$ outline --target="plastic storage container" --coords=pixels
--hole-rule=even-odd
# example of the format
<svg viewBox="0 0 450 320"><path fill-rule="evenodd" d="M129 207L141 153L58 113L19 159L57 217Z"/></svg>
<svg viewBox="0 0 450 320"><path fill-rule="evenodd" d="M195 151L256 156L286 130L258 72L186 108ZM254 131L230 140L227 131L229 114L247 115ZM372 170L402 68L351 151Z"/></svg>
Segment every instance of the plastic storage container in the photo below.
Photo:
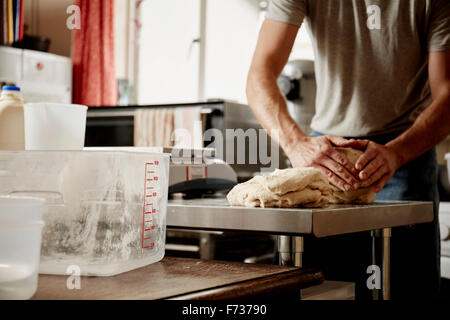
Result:
<svg viewBox="0 0 450 320"><path fill-rule="evenodd" d="M0 151L0 195L30 196L44 198L46 202L43 217L45 223L42 238L40 273L53 274L66 274L67 268L74 265L80 268L81 275L110 276L144 266L161 260L164 255L168 185L169 155L160 153L120 151Z"/></svg>
<svg viewBox="0 0 450 320"><path fill-rule="evenodd" d="M82 105L49 103L27 103L24 107L25 145L25 150L82 150L84 146L86 125L87 107Z"/></svg>
<svg viewBox="0 0 450 320"><path fill-rule="evenodd" d="M39 264L41 243L41 233L43 224L42 219L44 200L24 197L0 197L0 300L9 299L28 299L32 297L37 289Z"/></svg>

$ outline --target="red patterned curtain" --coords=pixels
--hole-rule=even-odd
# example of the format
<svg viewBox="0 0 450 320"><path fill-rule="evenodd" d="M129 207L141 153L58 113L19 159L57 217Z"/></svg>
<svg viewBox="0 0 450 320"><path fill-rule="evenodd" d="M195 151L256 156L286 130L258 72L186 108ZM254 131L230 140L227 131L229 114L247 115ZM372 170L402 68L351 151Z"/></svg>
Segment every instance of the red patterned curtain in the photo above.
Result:
<svg viewBox="0 0 450 320"><path fill-rule="evenodd" d="M113 106L117 105L118 95L118 87L115 73L114 54L114 0L77 0L76 3L80 8L81 16L81 28L74 31L72 43L73 75L73 101L76 103L91 106Z"/></svg>

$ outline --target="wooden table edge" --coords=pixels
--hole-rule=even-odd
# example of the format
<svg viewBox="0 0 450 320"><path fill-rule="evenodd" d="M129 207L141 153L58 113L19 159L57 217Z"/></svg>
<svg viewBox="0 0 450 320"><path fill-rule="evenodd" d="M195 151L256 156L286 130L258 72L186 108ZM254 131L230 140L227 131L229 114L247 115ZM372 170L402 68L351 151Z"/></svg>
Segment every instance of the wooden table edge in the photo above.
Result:
<svg viewBox="0 0 450 320"><path fill-rule="evenodd" d="M281 299L285 299L287 295L279 294L287 290L299 294L300 290L323 283L325 279L323 273L316 270L299 268L298 270L293 270L284 272L277 274L234 283L235 284L221 286L166 298L163 300L221 300L244 299L275 297ZM300 296L292 296L291 298L297 299Z"/></svg>

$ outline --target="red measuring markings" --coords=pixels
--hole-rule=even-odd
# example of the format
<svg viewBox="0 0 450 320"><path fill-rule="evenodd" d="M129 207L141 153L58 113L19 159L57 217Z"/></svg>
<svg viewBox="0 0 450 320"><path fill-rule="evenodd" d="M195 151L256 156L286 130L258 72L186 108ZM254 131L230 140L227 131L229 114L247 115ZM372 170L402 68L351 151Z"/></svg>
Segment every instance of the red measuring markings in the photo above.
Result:
<svg viewBox="0 0 450 320"><path fill-rule="evenodd" d="M145 164L145 171L144 194L143 219L142 230L142 249L151 248L155 246L155 242L151 242L152 238L151 233L156 228L153 224L153 220L149 219L151 215L157 213L157 210L153 206L153 198L157 197L158 193L154 191L155 187L153 184L158 182L158 177L156 174L156 168L159 164L159 161L153 161Z"/></svg>

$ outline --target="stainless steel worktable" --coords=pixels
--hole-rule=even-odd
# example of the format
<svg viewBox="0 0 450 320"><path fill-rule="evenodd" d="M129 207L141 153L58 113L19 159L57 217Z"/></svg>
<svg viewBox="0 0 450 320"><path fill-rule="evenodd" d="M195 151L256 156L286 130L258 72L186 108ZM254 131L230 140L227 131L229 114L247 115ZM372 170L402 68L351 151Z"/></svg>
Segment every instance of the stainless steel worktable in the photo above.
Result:
<svg viewBox="0 0 450 320"><path fill-rule="evenodd" d="M433 206L431 202L377 202L371 205L331 205L325 208L304 209L266 208L256 208L234 207L229 206L226 199L213 199L175 200L169 200L167 216L167 227L174 228L212 230L224 231L229 230L264 232L272 234L293 235L301 235L312 234L317 237L322 237L354 232L374 230L399 226L429 222L433 220Z"/></svg>
<svg viewBox="0 0 450 320"><path fill-rule="evenodd" d="M390 299L390 240L392 227L431 222L433 218L433 202L377 202L371 205L330 205L324 208L315 208L311 209L259 208L231 207L224 198L207 198L203 199L183 200L169 200L167 212L167 227L171 228L224 231L229 230L240 231L263 232L278 235L278 248L280 255L280 264L302 266L303 240L302 236L310 234L316 237L322 237L364 231L372 231L375 251L377 238L381 238L382 272L383 281L382 294L384 299ZM379 291L374 289L374 297L379 298ZM374 264L379 265L374 251Z"/></svg>

